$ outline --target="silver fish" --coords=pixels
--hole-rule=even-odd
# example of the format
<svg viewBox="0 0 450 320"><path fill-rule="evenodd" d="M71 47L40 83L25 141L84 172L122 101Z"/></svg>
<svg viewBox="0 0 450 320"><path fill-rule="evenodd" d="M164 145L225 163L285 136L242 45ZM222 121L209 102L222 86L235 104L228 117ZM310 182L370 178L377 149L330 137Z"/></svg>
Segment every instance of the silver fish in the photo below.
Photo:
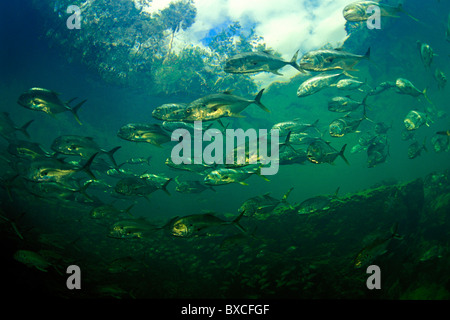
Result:
<svg viewBox="0 0 450 320"><path fill-rule="evenodd" d="M302 83L299 87L297 91L297 97L303 97L308 96L318 92L323 89L330 86L338 80L343 74L339 73L340 74L323 74L317 75L308 79Z"/></svg>
<svg viewBox="0 0 450 320"><path fill-rule="evenodd" d="M158 124L150 124L134 123L130 123L120 128L117 134L118 137L125 140L137 142L146 142L152 144L161 148L161 144L171 141L170 135Z"/></svg>
<svg viewBox="0 0 450 320"><path fill-rule="evenodd" d="M432 48L428 44L417 41L417 45L419 50L421 59L423 63L426 68L429 68L432 62L435 55Z"/></svg>
<svg viewBox="0 0 450 320"><path fill-rule="evenodd" d="M15 132L19 131L23 134L28 138L30 138L30 136L26 130L28 127L34 120L31 120L26 123L21 127L17 127L13 122L9 115L9 113L5 112L0 112L0 135L4 137L7 140L12 141L16 140Z"/></svg>
<svg viewBox="0 0 450 320"><path fill-rule="evenodd" d="M408 157L409 159L413 159L421 155L422 150L428 151L425 144L426 140L426 138L425 138L423 143L421 146L418 141L416 141L409 146L408 149Z"/></svg>
<svg viewBox="0 0 450 320"><path fill-rule="evenodd" d="M421 91L414 86L411 81L408 80L403 78L398 78L395 83L397 89L397 93L402 94L409 95L414 97L418 97L422 95L429 101L429 100L426 94L427 92L427 88L426 88L422 91Z"/></svg>
<svg viewBox="0 0 450 320"><path fill-rule="evenodd" d="M168 121L179 121L185 118L186 115L185 112L187 105L188 104L178 103L171 103L169 104L164 104L155 108L152 112L152 116L157 119L159 120Z"/></svg>
<svg viewBox="0 0 450 320"><path fill-rule="evenodd" d="M445 85L446 85L447 79L445 75L440 69L436 68L434 75L434 77L438 84L438 89L444 89Z"/></svg>
<svg viewBox="0 0 450 320"><path fill-rule="evenodd" d="M116 147L109 151L104 150L100 148L98 144L94 141L92 137L87 137L75 135L64 135L56 138L52 143L51 148L55 152L67 155L73 155L80 156L83 158L87 158L91 157L95 153L100 153L108 155L114 165L117 166L116 162L113 156L116 151L121 148L120 146Z"/></svg>
<svg viewBox="0 0 450 320"><path fill-rule="evenodd" d="M404 120L404 122L406 129L410 131L412 130L416 130L420 127L424 125L429 126L429 122L430 120L427 114L425 113L414 110L411 110L407 115Z"/></svg>
<svg viewBox="0 0 450 320"><path fill-rule="evenodd" d="M298 214L310 214L315 213L319 211L324 211L330 209L332 206L333 201L338 201L337 196L340 188L338 187L333 195L321 195L306 199L298 206L297 211Z"/></svg>
<svg viewBox="0 0 450 320"><path fill-rule="evenodd" d="M337 89L344 90L354 90L358 89L358 90L362 91L364 90L360 89L363 85L368 85L364 82L363 82L353 79L341 79L335 84L330 85L332 86L336 86Z"/></svg>
<svg viewBox="0 0 450 320"><path fill-rule="evenodd" d="M372 142L367 149L367 153L368 157L367 160L368 168L371 168L376 166L377 165L385 162L387 157L389 154L389 146L388 142L387 137L386 135L380 135L382 136L377 136Z"/></svg>
<svg viewBox="0 0 450 320"><path fill-rule="evenodd" d="M347 52L342 50L330 49L324 49L314 50L307 53L301 58L300 63L301 68L310 71L317 71L344 70L344 72L349 71L358 71L352 68L359 62L364 59L370 59L370 47L364 55L358 55Z"/></svg>
<svg viewBox="0 0 450 320"><path fill-rule="evenodd" d="M204 178L204 183L207 185L223 185L231 183L238 183L242 185L249 185L243 181L248 178L254 174L260 175L262 177L266 180L268 180L262 176L260 174L260 166L255 165L253 166L249 166L242 168L238 169L230 168L222 168L210 171Z"/></svg>
<svg viewBox="0 0 450 320"><path fill-rule="evenodd" d="M277 75L282 75L277 71L288 64L292 66L301 72L304 72L301 67L297 63L298 50L294 55L290 61L286 61L269 53L270 52L249 52L238 54L228 59L225 63L224 71L228 73L243 74L249 73L253 73L265 71L266 72L270 72Z"/></svg>
<svg viewBox="0 0 450 320"><path fill-rule="evenodd" d="M334 97L330 100L328 102L328 110L334 112L349 112L354 111L360 107L361 105L365 105L368 96L365 97L363 101L359 102L355 100L354 100L347 96L348 97L337 96L339 97Z"/></svg>
<svg viewBox="0 0 450 320"><path fill-rule="evenodd" d="M240 231L245 232L245 230L239 223L245 212L243 212L237 217L231 221L224 220L209 213L203 214L195 214L182 217L176 217L169 221L163 228L167 230L172 236L188 238L202 236L209 236L214 234L217 228L221 229L226 226L232 225L239 229Z"/></svg>
<svg viewBox="0 0 450 320"><path fill-rule="evenodd" d="M348 165L349 163L344 155L345 147L346 149L347 144L344 145L339 152L331 146L325 141L321 139L318 139L313 142L309 144L307 151L307 156L308 160L315 164L328 163L333 163L339 155Z"/></svg>
<svg viewBox="0 0 450 320"><path fill-rule="evenodd" d="M81 102L72 108L68 104L77 98L75 98L70 100L66 102L64 102L59 98L59 94L53 91L41 88L32 88L20 95L18 99L18 104L28 109L32 110L39 111L52 115L68 111L72 113L76 120L81 126L81 122L78 117L77 113L79 109L87 100Z"/></svg>
<svg viewBox="0 0 450 320"><path fill-rule="evenodd" d="M257 105L266 112L271 112L261 103L261 99L264 89L261 89L253 101L239 96L234 95L229 92L227 92L209 95L198 99L189 104L185 111L187 115L182 121L196 121L200 120L204 121L215 120L224 117L242 117L240 114L246 107L253 103Z"/></svg>
<svg viewBox="0 0 450 320"><path fill-rule="evenodd" d="M329 128L329 132L332 137L342 137L347 134L355 132L363 120L368 119L366 115L365 108L364 106L364 112L362 117L356 119L349 116L348 114L341 118L336 119L330 123Z"/></svg>
<svg viewBox="0 0 450 320"><path fill-rule="evenodd" d="M380 3L376 1L356 1L344 7L343 12L343 16L347 21L356 22L365 21L369 19L372 15L371 11L367 12L369 7L374 6L380 8L380 15L384 17L399 17L398 14L402 12L407 15L414 20L418 22L418 20L403 10L402 4L400 4L396 7Z"/></svg>

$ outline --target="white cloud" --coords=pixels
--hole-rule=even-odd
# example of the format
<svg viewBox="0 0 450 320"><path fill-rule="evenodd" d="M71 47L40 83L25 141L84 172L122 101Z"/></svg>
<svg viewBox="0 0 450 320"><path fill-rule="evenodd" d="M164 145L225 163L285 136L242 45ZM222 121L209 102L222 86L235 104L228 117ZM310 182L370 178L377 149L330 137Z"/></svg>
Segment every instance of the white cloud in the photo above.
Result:
<svg viewBox="0 0 450 320"><path fill-rule="evenodd" d="M345 32L344 28L345 22L342 13L343 7L356 0L193 0L197 10L196 22L185 32L180 32L176 37L176 43L180 48L190 44L200 45L201 41L208 33L212 29L228 21L239 21L243 26L256 24L256 33L264 38L266 44L280 53L285 60L290 60L295 52L300 49L299 57L307 51L321 47L328 43L335 45L345 40ZM169 4L171 0L153 0L152 5L152 11L156 8L162 9ZM295 69L287 67L281 71L287 77L298 74ZM271 78L270 74L264 73L256 76L256 80L263 82Z"/></svg>
<svg viewBox="0 0 450 320"><path fill-rule="evenodd" d="M211 29L228 20L238 20L244 25L251 22L256 23L256 32L263 37L268 46L272 47L282 54L284 59L290 59L297 49L304 51L319 47L329 42L334 43L342 41L345 36L344 26L345 21L342 15L342 9L353 0L225 0L194 0L197 8L197 21L190 29L192 42L199 42L207 33Z"/></svg>

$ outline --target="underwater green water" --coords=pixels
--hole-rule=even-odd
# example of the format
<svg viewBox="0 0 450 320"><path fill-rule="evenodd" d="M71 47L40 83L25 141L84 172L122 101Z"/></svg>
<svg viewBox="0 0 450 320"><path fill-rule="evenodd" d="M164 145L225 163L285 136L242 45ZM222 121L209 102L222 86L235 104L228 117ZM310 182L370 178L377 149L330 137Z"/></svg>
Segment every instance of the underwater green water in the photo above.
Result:
<svg viewBox="0 0 450 320"><path fill-rule="evenodd" d="M207 188L199 193L181 193L176 190L179 181L204 181L199 173L171 169L165 163L177 141L165 143L160 147L147 143L126 141L116 136L119 128L129 123L162 124L151 115L156 107L169 103L189 103L206 95L230 90L236 95L253 100L261 87L247 75L228 75L223 72L224 59L217 58L214 67L208 65L214 61L198 52L168 53L164 50L151 54L152 47L134 60L122 55L133 47L130 38L121 38L132 26L135 37L146 28L132 23L136 13L119 17L108 33L100 24L122 7L97 1L98 8L109 8L111 15L102 15L106 10L98 11L99 23L95 34L83 34L83 26L70 35L64 27L66 2L61 1L56 11L54 2L19 1L5 6L11 14L2 18L0 36L3 49L0 58L2 67L0 91L1 112L7 112L17 128L34 119L26 129L29 139L21 132L6 133L4 124L0 143L1 189L0 229L3 243L4 274L8 274L8 287L13 296L36 296L74 298L172 298L374 299L450 299L450 281L448 272L450 192L449 151L436 152L434 138L437 132L449 130L448 86L439 89L434 75L436 68L449 75L449 43L445 36L450 6L446 1L406 1L404 6L419 22L401 14L399 18L383 18L381 30L354 29L342 48L346 51L362 55L370 47L370 59L359 62L349 73L373 89L381 83L402 78L408 79L421 91L425 89L429 100L388 90L367 98L367 120L363 120L356 131L339 138L329 136L329 123L345 114L328 111L327 104L332 97L347 95L360 102L369 91L343 91L331 86L307 97L297 98L297 89L310 75L298 75L287 81L277 81L276 74L266 86L261 101L271 112L265 112L251 103L239 118L225 117L220 119L227 128L270 129L274 124L295 119L311 124L318 120L317 127L325 140L338 151L346 144L345 155L349 165L339 156L333 163L316 164L306 160L301 163L280 165L277 174L266 177L268 181L254 174L244 181L246 185L234 183ZM45 179L33 180L28 171L40 160L11 154L11 144L25 145L24 140L37 143L50 154L53 140L63 135L90 137L103 149L108 151L120 145L113 157L124 171L116 177L106 172L115 168L106 154L97 155L104 161L90 167L97 180L78 192L91 177L84 171L77 171L70 177L71 189L39 189ZM210 213L226 222L234 221L246 200L267 194L274 198L277 206L261 214L246 214L239 221L245 233L231 223L220 224L197 237L176 237L167 227L173 218ZM87 98L78 113L82 126L76 122L70 111L53 116L24 108L17 103L19 96L34 86L59 92L63 101L76 97L71 107ZM389 152L385 161L369 169L367 151L351 152L364 133L373 132L376 122L391 126L387 133ZM170 179L166 192L160 188L144 197L117 194L115 187L120 178L154 174ZM427 112L433 120L414 131L414 139L403 140L404 120L410 110ZM136 220L140 227L153 226L135 238L118 239L110 236L115 223ZM368 265L378 265L382 271L381 290L369 290L366 285ZM71 264L81 268L82 290L68 290L66 269ZM326 196L327 205L307 214L297 213L303 201L317 196ZM44 268L14 258L18 250L28 250L39 254L47 263ZM417 41L429 44L436 54L428 69L421 59ZM116 211L98 219L91 218L91 211L102 204L112 205ZM409 147L415 141L426 146L415 159L408 159ZM227 51L226 38L211 44L220 57ZM355 268L355 259L362 250L370 255L362 268ZM78 156L60 155L60 163L79 160ZM391 227L397 223L400 239L391 238ZM129 68L127 81L118 76L126 64ZM167 48L170 32L166 32L159 46ZM124 163L132 159L149 159L139 164ZM360 107L351 116L362 117ZM117 69L100 68L102 62ZM280 199L292 188L285 202ZM92 19L84 22L93 29ZM222 129L216 120L212 127ZM347 22L346 31L354 28ZM299 58L307 51L299 50Z"/></svg>

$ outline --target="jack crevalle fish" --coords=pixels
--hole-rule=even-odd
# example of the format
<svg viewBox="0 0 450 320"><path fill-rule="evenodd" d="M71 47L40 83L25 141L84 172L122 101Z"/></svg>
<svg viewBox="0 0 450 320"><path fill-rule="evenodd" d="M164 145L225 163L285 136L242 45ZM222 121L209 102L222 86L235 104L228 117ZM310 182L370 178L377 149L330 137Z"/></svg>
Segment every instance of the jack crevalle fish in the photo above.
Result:
<svg viewBox="0 0 450 320"><path fill-rule="evenodd" d="M238 74L253 73L265 71L266 72L270 72L277 75L282 75L277 71L287 65L290 65L301 72L305 73L300 66L296 62L298 54L298 50L294 55L290 61L286 61L266 51L260 52L247 52L235 55L226 61L224 69L225 72Z"/></svg>
<svg viewBox="0 0 450 320"><path fill-rule="evenodd" d="M28 109L32 110L39 111L52 115L68 111L72 113L76 121L81 125L81 122L77 114L79 108L88 100L84 100L73 107L69 107L69 102L70 103L77 98L74 98L66 102L64 102L59 98L59 94L53 91L47 89L39 88L32 88L20 95L18 99L18 104Z"/></svg>

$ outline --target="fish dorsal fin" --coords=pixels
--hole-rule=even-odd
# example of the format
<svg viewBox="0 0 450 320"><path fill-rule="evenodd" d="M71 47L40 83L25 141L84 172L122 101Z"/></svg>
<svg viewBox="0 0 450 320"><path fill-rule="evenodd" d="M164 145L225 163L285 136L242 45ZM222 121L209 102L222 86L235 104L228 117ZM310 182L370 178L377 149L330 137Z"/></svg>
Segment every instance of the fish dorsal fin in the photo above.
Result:
<svg viewBox="0 0 450 320"><path fill-rule="evenodd" d="M215 216L217 213L215 211L209 210L203 210L202 209L201 214L206 215L210 215Z"/></svg>
<svg viewBox="0 0 450 320"><path fill-rule="evenodd" d="M234 90L231 89L227 89L229 90L225 90L223 93L223 94L232 95L232 91Z"/></svg>
<svg viewBox="0 0 450 320"><path fill-rule="evenodd" d="M350 117L351 112L346 113L343 117L344 118L350 118L351 116Z"/></svg>
<svg viewBox="0 0 450 320"><path fill-rule="evenodd" d="M87 139L91 141L95 140L94 139L93 137L84 137Z"/></svg>

